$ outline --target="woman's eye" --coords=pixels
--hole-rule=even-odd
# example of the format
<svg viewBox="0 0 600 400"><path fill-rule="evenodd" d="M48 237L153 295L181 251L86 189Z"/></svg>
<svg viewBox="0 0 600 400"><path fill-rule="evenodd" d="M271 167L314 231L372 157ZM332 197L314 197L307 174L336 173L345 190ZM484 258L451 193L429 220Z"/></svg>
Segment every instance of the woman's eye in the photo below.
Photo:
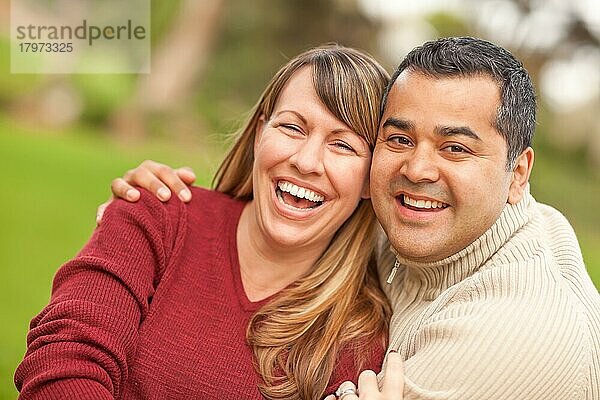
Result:
<svg viewBox="0 0 600 400"><path fill-rule="evenodd" d="M301 128L296 125L292 124L281 124L280 126L287 130L299 133L303 133L302 132Z"/></svg>
<svg viewBox="0 0 600 400"><path fill-rule="evenodd" d="M354 148L348 144L342 141L335 141L333 144L337 147L346 151L355 152Z"/></svg>

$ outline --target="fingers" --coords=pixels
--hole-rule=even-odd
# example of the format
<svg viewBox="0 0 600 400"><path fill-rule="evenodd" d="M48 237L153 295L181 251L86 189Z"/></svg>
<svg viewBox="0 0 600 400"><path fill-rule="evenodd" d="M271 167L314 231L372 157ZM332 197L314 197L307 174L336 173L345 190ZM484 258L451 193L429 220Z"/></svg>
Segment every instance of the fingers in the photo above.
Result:
<svg viewBox="0 0 600 400"><path fill-rule="evenodd" d="M194 172L190 167L182 167L176 170L166 165L155 162L151 160L146 160L134 169L127 171L123 177L114 179L111 183L111 190L113 194L109 200L98 207L96 217L96 221L98 225L100 224L105 210L115 197L131 202L139 200L141 193L132 185L137 185L154 193L162 201L167 201L171 196L171 189L184 202L190 201L192 196L191 192L187 186L193 184L196 179Z"/></svg>
<svg viewBox="0 0 600 400"><path fill-rule="evenodd" d="M97 225L100 225L105 210L108 206L113 201L114 197L112 195L111 198L106 202L98 206L96 216L96 221Z"/></svg>
<svg viewBox="0 0 600 400"><path fill-rule="evenodd" d="M338 400L355 400L359 399L356 386L353 382L349 381L344 381L339 387L336 393Z"/></svg>
<svg viewBox="0 0 600 400"><path fill-rule="evenodd" d="M148 190L155 194L161 201L167 201L173 192L183 201L188 203L192 196L187 184L193 183L196 179L195 175L191 169L187 167L180 168L176 170L166 165L155 162L150 160L146 160L136 168L127 172L124 177L127 184L139 186Z"/></svg>
<svg viewBox="0 0 600 400"><path fill-rule="evenodd" d="M374 394L379 393L379 390L376 373L371 370L363 370L359 376L358 381L358 391L361 396L367 394L373 395Z"/></svg>
<svg viewBox="0 0 600 400"><path fill-rule="evenodd" d="M128 183L122 178L115 178L111 183L111 190L114 196L126 200L130 202L134 202L138 200L140 196L140 192Z"/></svg>
<svg viewBox="0 0 600 400"><path fill-rule="evenodd" d="M385 369L385 377L383 383L382 393L391 399L402 399L403 389L404 391L404 374L402 357L396 352L390 352L387 356L387 363Z"/></svg>
<svg viewBox="0 0 600 400"><path fill-rule="evenodd" d="M175 171L179 178L187 185L191 185L195 182L196 178L196 176L192 169L192 168L186 166L176 169Z"/></svg>
<svg viewBox="0 0 600 400"><path fill-rule="evenodd" d="M400 355L395 352L388 353L385 370L385 377L383 381L383 388L381 393L378 386L377 376L374 371L368 370L363 371L359 376L358 381L358 392L362 398L393 400L403 400L404 380L403 363Z"/></svg>
<svg viewBox="0 0 600 400"><path fill-rule="evenodd" d="M336 399L335 395L329 395L325 397L324 400L336 400Z"/></svg>

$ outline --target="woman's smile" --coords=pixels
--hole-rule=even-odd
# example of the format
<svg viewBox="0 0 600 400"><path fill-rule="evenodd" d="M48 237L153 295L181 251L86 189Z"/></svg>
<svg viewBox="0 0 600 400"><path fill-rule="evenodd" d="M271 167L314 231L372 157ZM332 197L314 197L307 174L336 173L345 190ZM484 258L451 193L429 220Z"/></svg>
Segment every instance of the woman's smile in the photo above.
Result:
<svg viewBox="0 0 600 400"><path fill-rule="evenodd" d="M277 181L276 192L278 198L282 203L294 208L302 210L309 210L318 207L323 204L325 197L322 195L316 193L310 189L296 185L295 184L284 180Z"/></svg>

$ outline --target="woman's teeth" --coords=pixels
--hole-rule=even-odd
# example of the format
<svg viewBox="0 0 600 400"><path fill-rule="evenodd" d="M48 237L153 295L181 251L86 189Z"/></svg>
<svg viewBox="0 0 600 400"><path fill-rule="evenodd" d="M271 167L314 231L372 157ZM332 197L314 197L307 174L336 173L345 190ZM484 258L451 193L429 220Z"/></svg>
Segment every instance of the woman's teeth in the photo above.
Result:
<svg viewBox="0 0 600 400"><path fill-rule="evenodd" d="M302 199L303 198L315 202L320 202L324 201L324 196L318 194L309 189L303 188L289 182L285 181L279 181L277 186L282 192L286 192L292 195Z"/></svg>
<svg viewBox="0 0 600 400"><path fill-rule="evenodd" d="M276 193L278 200L287 207L296 210L308 211L322 205L324 200L324 196L318 194L309 189L300 187L287 181L279 181L277 184Z"/></svg>
<svg viewBox="0 0 600 400"><path fill-rule="evenodd" d="M437 208L442 209L447 207L448 205L444 203L436 201L424 200L419 200L413 199L407 196L408 195L403 195L403 202L406 204L416 208L427 209L433 209Z"/></svg>

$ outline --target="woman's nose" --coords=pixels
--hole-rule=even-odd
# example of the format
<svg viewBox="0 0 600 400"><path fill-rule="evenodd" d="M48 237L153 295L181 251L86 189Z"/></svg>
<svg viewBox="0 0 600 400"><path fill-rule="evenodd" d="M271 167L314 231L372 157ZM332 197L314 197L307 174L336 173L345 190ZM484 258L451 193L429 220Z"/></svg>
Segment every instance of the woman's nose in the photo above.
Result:
<svg viewBox="0 0 600 400"><path fill-rule="evenodd" d="M299 143L294 154L290 158L290 162L300 173L305 175L310 174L322 174L324 171L324 167L323 160L325 144L318 135L308 135L307 138Z"/></svg>

